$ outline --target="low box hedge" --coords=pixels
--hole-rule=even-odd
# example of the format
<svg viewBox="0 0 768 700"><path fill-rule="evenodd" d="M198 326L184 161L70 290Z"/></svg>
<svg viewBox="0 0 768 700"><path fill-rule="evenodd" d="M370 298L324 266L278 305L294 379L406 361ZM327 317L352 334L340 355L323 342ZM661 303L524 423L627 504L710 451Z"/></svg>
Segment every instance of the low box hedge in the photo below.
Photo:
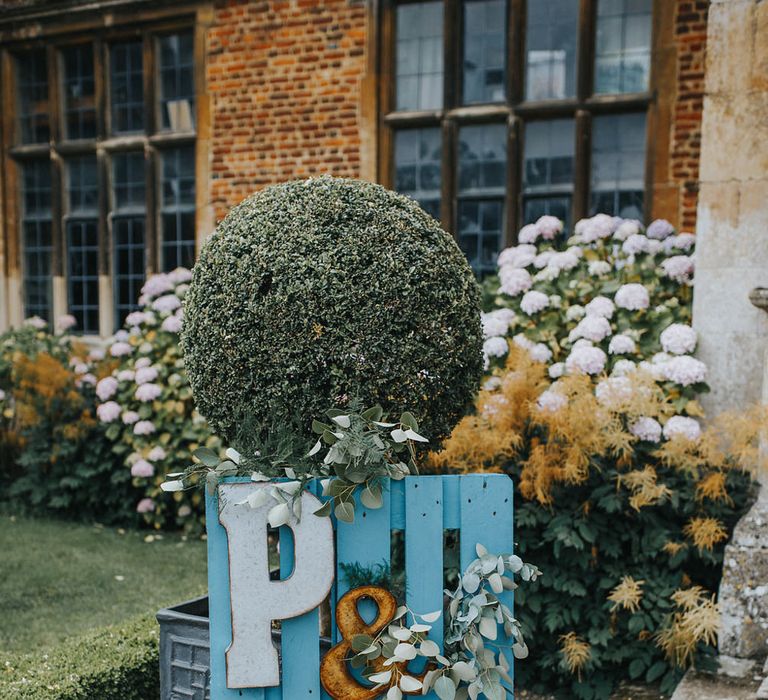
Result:
<svg viewBox="0 0 768 700"><path fill-rule="evenodd" d="M151 700L159 697L159 629L153 615L145 615L123 624L99 629L82 636L70 639L45 652L0 655L0 698L21 700Z"/></svg>

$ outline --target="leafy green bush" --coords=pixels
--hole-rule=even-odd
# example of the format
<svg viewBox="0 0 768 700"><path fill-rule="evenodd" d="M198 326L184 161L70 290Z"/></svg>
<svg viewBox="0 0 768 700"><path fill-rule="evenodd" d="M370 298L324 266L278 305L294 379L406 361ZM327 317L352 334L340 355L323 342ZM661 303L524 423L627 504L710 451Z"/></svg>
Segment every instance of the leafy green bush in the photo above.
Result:
<svg viewBox="0 0 768 700"><path fill-rule="evenodd" d="M195 532L202 530L203 499L201 492L189 491L176 493L173 498L156 498L166 474L184 470L192 459L192 452L202 445L217 448L220 443L212 435L206 422L195 409L179 345L179 334L183 320L182 304L191 274L188 270L180 268L170 273L150 277L142 288L141 309L128 315L124 327L110 342L107 352L108 374L99 381L95 389L99 402L96 412L108 446L116 459L115 478L133 483L122 507L157 529L183 529Z"/></svg>
<svg viewBox="0 0 768 700"><path fill-rule="evenodd" d="M644 228L637 222L600 215L577 223L574 236L564 238L561 222L547 216L519 231L520 244L499 254L499 274L485 281L484 354L489 371L474 414L463 419L432 463L436 468L509 472L516 484L516 538L521 556L536 563L546 574L516 598L516 612L531 643L531 664L521 667L517 681L526 688L559 692L562 698L606 699L617 682L626 677L661 682L662 690L670 692L689 663L705 664L714 654L719 617L715 604L725 542L753 495L750 471L759 465L759 445L765 437L768 412L759 408L716 420L705 430L697 420L704 416L696 397L706 389L706 366L693 356L697 335L690 326L694 236L676 233L667 221L657 221Z"/></svg>
<svg viewBox="0 0 768 700"><path fill-rule="evenodd" d="M380 404L390 413L412 410L426 434L435 439L445 436L470 406L482 372L479 291L470 268L453 239L411 200L369 183L325 177L266 188L233 209L202 249L187 296L182 341L186 365L198 408L224 440L232 442L239 422L249 415L268 426L277 414L305 424L328 408L330 402L342 409L355 397L364 405Z"/></svg>
<svg viewBox="0 0 768 700"><path fill-rule="evenodd" d="M0 697L18 700L146 700L159 697L159 630L153 616L144 616L122 625L109 627L67 641L47 653L33 653L21 655L0 655Z"/></svg>
<svg viewBox="0 0 768 700"><path fill-rule="evenodd" d="M96 381L86 348L64 333L50 333L46 325L38 319L29 319L23 326L0 335L0 408L2 412L0 436L0 477L3 481L2 497L16 510L54 514L60 517L95 520L111 524L136 522L136 516L124 506L130 499L130 480L116 470L117 463L95 419L95 399L93 386Z"/></svg>

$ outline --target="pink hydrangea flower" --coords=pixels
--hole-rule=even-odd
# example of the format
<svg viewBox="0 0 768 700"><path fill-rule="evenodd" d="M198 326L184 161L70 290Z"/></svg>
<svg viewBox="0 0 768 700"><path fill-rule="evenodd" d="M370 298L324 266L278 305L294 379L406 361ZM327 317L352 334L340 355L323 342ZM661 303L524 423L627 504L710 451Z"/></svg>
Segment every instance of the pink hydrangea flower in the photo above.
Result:
<svg viewBox="0 0 768 700"><path fill-rule="evenodd" d="M526 267L532 263L536 257L536 247L532 245L520 245L510 247L505 249L499 254L497 262L499 267L505 267L522 268Z"/></svg>
<svg viewBox="0 0 768 700"><path fill-rule="evenodd" d="M112 344L110 348L110 355L113 357L120 357L131 354L133 350L131 345L128 343L123 341L119 341Z"/></svg>
<svg viewBox="0 0 768 700"><path fill-rule="evenodd" d="M102 379L96 384L96 394L101 401L106 401L112 397L116 392L118 388L118 380L115 378L110 376Z"/></svg>
<svg viewBox="0 0 768 700"><path fill-rule="evenodd" d="M192 278L192 273L188 268L179 267L168 273L168 277L172 283L179 284L189 282Z"/></svg>
<svg viewBox="0 0 768 700"><path fill-rule="evenodd" d="M684 232L668 238L664 241L665 248L668 250L676 250L689 251L695 244L695 237L694 233Z"/></svg>
<svg viewBox="0 0 768 700"><path fill-rule="evenodd" d="M598 214L590 218L580 220L575 227L575 233L586 243L591 243L610 236L616 228L615 218L605 214Z"/></svg>
<svg viewBox="0 0 768 700"><path fill-rule="evenodd" d="M133 431L135 435L148 435L152 434L157 431L153 421L143 420L138 422L134 426Z"/></svg>
<svg viewBox="0 0 768 700"><path fill-rule="evenodd" d="M663 376L668 380L683 386L689 386L693 384L704 382L706 378L707 369L704 363L690 356L683 355L672 358L660 365Z"/></svg>
<svg viewBox="0 0 768 700"><path fill-rule="evenodd" d="M618 241L623 241L633 235L639 234L641 230L641 224L638 220L624 219L619 225L613 233L613 238Z"/></svg>
<svg viewBox="0 0 768 700"><path fill-rule="evenodd" d="M526 244L532 244L536 242L540 234L538 227L534 224L527 224L518 232L518 242Z"/></svg>
<svg viewBox="0 0 768 700"><path fill-rule="evenodd" d="M126 425L130 425L135 424L139 420L139 416L137 412L133 411L125 411L122 416L122 422Z"/></svg>
<svg viewBox="0 0 768 700"><path fill-rule="evenodd" d="M661 263L662 270L666 276L680 283L688 283L692 278L695 267L693 258L685 255L679 255L668 258Z"/></svg>
<svg viewBox="0 0 768 700"><path fill-rule="evenodd" d="M530 275L526 270L505 266L499 270L500 290L501 292L510 296L516 296L531 288L533 282Z"/></svg>
<svg viewBox="0 0 768 700"><path fill-rule="evenodd" d="M625 376L615 376L599 381L595 389L595 394L598 402L610 409L614 410L618 410L624 405L632 399L632 385L629 379Z"/></svg>
<svg viewBox="0 0 768 700"><path fill-rule="evenodd" d="M167 455L166 451L160 446L154 446L148 454L148 459L154 462L161 461L165 459Z"/></svg>
<svg viewBox="0 0 768 700"><path fill-rule="evenodd" d="M24 325L39 330L45 329L48 325L46 321L41 318L37 316L33 316L24 320Z"/></svg>
<svg viewBox="0 0 768 700"><path fill-rule="evenodd" d="M154 400L160 396L162 392L162 388L158 385L153 383L140 384L136 390L135 397L138 401L145 402L149 402Z"/></svg>
<svg viewBox="0 0 768 700"><path fill-rule="evenodd" d="M548 363L552 359L553 353L547 345L543 343L536 343L530 350L530 355L534 361L542 363Z"/></svg>
<svg viewBox="0 0 768 700"><path fill-rule="evenodd" d="M76 318L70 314L65 314L58 317L55 324L56 328L59 332L64 332L76 326L77 322Z"/></svg>
<svg viewBox="0 0 768 700"><path fill-rule="evenodd" d="M136 512L140 514L144 514L152 512L155 510L155 503L153 499L149 498L144 498L139 501L136 508Z"/></svg>
<svg viewBox="0 0 768 700"><path fill-rule="evenodd" d="M161 329L167 332L177 334L181 331L183 323L179 316L173 315L175 316L170 316L164 319L161 325Z"/></svg>
<svg viewBox="0 0 768 700"><path fill-rule="evenodd" d="M569 374L584 374L595 375L603 373L607 359L606 354L601 349L596 347L583 345L579 347L574 347L570 354L566 360L566 369Z"/></svg>
<svg viewBox="0 0 768 700"><path fill-rule="evenodd" d="M614 299L616 306L633 311L647 309L650 303L648 290L641 284L635 283L629 283L621 286L615 295Z"/></svg>
<svg viewBox="0 0 768 700"><path fill-rule="evenodd" d="M674 232L674 228L670 222L665 219L656 219L646 228L646 235L650 238L659 240L663 240L669 236Z"/></svg>
<svg viewBox="0 0 768 700"><path fill-rule="evenodd" d="M570 333L569 338L571 342L579 338L584 338L593 342L599 342L611 335L612 331L610 323L607 319L601 316L596 316L586 315Z"/></svg>
<svg viewBox="0 0 768 700"><path fill-rule="evenodd" d="M650 417L644 416L639 418L630 425L629 429L631 433L639 439L650 442L658 443L662 434L662 428L658 421Z"/></svg>
<svg viewBox="0 0 768 700"><path fill-rule="evenodd" d="M677 355L682 355L692 353L695 349L697 342L697 335L695 330L690 326L686 324L675 323L670 325L661 333L660 338L661 345L665 352Z"/></svg>
<svg viewBox="0 0 768 700"><path fill-rule="evenodd" d="M141 293L147 297L155 297L173 290L175 286L174 282L170 278L168 274L157 274L148 278L142 288Z"/></svg>
<svg viewBox="0 0 768 700"><path fill-rule="evenodd" d="M100 405L96 408L97 416L101 422L107 423L115 421L120 415L122 409L119 404L113 401L108 401Z"/></svg>
<svg viewBox="0 0 768 700"><path fill-rule="evenodd" d="M538 291L528 291L523 297L520 304L521 310L529 316L539 312L548 307L550 302L547 295Z"/></svg>
<svg viewBox="0 0 768 700"><path fill-rule="evenodd" d="M130 313L126 316L125 323L129 326L139 326L145 323L147 319L147 313L140 311L137 311Z"/></svg>
<svg viewBox="0 0 768 700"><path fill-rule="evenodd" d="M674 416L668 419L663 429L663 435L668 439L681 438L696 442L701 436L701 428L698 422L693 418L681 416Z"/></svg>
<svg viewBox="0 0 768 700"><path fill-rule="evenodd" d="M622 334L612 336L609 346L608 352L613 355L628 354L636 352L636 345L634 340L629 336Z"/></svg>
<svg viewBox="0 0 768 700"><path fill-rule="evenodd" d="M174 294L169 294L157 298L152 304L153 309L159 312L171 313L181 306L181 300Z"/></svg>
<svg viewBox="0 0 768 700"><path fill-rule="evenodd" d="M144 366L135 371L135 381L137 385L140 385L152 382L158 377L158 371L154 367L148 366Z"/></svg>
<svg viewBox="0 0 768 700"><path fill-rule="evenodd" d="M134 463L131 468L131 474L133 477L146 478L152 477L155 472L155 468L151 463L144 459L140 459Z"/></svg>
<svg viewBox="0 0 768 700"><path fill-rule="evenodd" d="M539 410L546 412L555 412L561 409L567 405L567 398L554 389L550 388L543 392L537 399L537 406Z"/></svg>
<svg viewBox="0 0 768 700"><path fill-rule="evenodd" d="M586 316L595 316L602 317L606 319L611 319L614 313L615 309L614 303L608 298L604 296L598 296L589 302L584 309Z"/></svg>
<svg viewBox="0 0 768 700"><path fill-rule="evenodd" d="M556 217L548 215L542 215L537 221L535 225L544 240L552 240L563 231L563 222Z"/></svg>
<svg viewBox="0 0 768 700"><path fill-rule="evenodd" d="M634 255L642 253L646 253L650 251L650 242L648 238L641 234L633 234L626 239L622 245L622 251L628 255Z"/></svg>
<svg viewBox="0 0 768 700"><path fill-rule="evenodd" d="M496 337L494 338L490 338L485 341L483 345L483 352L488 357L501 357L507 354L509 348L506 339L501 337Z"/></svg>
<svg viewBox="0 0 768 700"><path fill-rule="evenodd" d="M134 380L135 374L133 370L125 369L127 370L122 370L117 373L117 378L119 382L132 381Z"/></svg>

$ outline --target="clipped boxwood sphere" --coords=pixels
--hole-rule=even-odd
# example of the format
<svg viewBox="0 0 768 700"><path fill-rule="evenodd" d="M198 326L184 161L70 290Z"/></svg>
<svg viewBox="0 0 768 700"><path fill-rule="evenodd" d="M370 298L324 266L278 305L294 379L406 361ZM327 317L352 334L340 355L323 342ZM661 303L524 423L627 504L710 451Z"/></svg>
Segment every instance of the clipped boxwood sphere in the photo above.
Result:
<svg viewBox="0 0 768 700"><path fill-rule="evenodd" d="M222 437L230 440L236 435L238 422L246 418L268 426L277 418L297 418L304 424L358 396L364 408L379 402L388 412L413 411L432 446L448 435L458 420L469 410L482 373L482 340L479 287L466 260L453 239L413 201L377 185L360 181L325 177L270 186L234 207L203 247L186 297L182 348L197 407Z"/></svg>

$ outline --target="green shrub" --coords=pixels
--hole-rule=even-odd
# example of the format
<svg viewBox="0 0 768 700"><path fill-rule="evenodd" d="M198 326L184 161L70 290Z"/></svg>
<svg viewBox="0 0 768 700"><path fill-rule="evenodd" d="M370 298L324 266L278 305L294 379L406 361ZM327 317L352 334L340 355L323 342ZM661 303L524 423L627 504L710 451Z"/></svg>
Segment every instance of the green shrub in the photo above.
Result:
<svg viewBox="0 0 768 700"><path fill-rule="evenodd" d="M266 188L233 209L202 249L186 299L181 347L198 409L225 440L232 441L238 422L249 415L265 426L278 416L295 417L304 425L333 403L340 408L356 397L364 406L379 403L392 414L411 409L431 441L445 436L470 406L482 372L479 290L466 260L451 237L411 200L369 183L325 177Z"/></svg>
<svg viewBox="0 0 768 700"><path fill-rule="evenodd" d="M105 628L67 641L46 653L33 653L21 655L0 655L0 697L17 700L148 700L159 697L159 630L153 616L143 616L125 624Z"/></svg>
<svg viewBox="0 0 768 700"><path fill-rule="evenodd" d="M188 532L202 531L204 502L199 491L178 492L171 497L157 498L167 473L182 471L192 460L192 452L201 445L217 448L218 444L206 422L195 409L179 345L179 333L183 320L182 304L192 273L180 267L170 273L154 275L145 282L140 299L141 309L127 315L124 326L109 343L107 352L109 372L98 383L95 390L99 400L97 414L106 443L116 459L114 476L121 481L126 480L133 486L122 507L156 529L184 529Z"/></svg>

